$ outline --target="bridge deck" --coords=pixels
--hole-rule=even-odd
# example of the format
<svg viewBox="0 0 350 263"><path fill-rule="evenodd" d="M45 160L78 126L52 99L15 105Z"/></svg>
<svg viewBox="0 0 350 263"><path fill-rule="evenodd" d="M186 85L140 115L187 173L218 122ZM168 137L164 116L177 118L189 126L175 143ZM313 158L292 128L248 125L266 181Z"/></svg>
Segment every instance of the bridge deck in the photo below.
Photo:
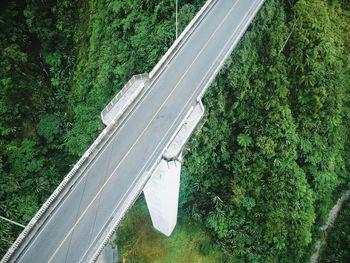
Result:
<svg viewBox="0 0 350 263"><path fill-rule="evenodd" d="M223 0L217 2L162 73L151 83L151 87L120 128L114 132L109 141L84 171L83 175L79 182L74 186L33 239L30 244L20 255L17 262L86 262L92 247L100 237L113 215L117 214L140 177L158 161L167 143L191 106L195 106L196 100L218 69L249 23L249 18L262 0Z"/></svg>

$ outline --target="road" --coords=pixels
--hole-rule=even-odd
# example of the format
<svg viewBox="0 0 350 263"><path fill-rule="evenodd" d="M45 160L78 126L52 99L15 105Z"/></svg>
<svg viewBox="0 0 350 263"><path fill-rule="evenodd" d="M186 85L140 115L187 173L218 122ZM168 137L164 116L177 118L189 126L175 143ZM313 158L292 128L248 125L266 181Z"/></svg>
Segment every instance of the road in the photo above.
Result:
<svg viewBox="0 0 350 263"><path fill-rule="evenodd" d="M17 261L30 263L65 262L85 262L92 247L102 234L111 218L120 208L139 179L160 157L168 142L188 111L196 102L197 97L219 67L232 46L240 35L242 30L242 26L249 12L262 0L219 0L188 39L168 65L153 82L150 88L126 119L123 125L116 130L108 142L85 170L82 177L56 209L40 230L35 235L31 242L20 255Z"/></svg>

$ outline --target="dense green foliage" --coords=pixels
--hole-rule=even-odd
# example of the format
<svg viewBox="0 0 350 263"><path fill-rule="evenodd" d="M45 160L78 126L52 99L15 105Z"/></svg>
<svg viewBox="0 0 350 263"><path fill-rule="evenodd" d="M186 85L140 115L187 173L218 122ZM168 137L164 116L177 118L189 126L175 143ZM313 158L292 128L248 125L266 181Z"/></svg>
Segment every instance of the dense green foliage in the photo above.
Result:
<svg viewBox="0 0 350 263"><path fill-rule="evenodd" d="M64 141L66 107L65 94L69 87L64 83L60 86L54 85L54 79L61 75L67 75L72 67L70 60L67 56L65 50L70 50L73 43L66 36L65 28L59 26L68 22L72 16L68 2L55 5L47 2L43 7L33 2L26 3L9 1L1 1L0 28L1 65L0 70L0 164L0 214L26 224L52 191L67 171L68 165L67 157L62 146ZM2 255L5 249L14 239L19 232L19 228L0 221L0 228L1 245L0 250ZM70 23L64 27L69 28Z"/></svg>
<svg viewBox="0 0 350 263"><path fill-rule="evenodd" d="M325 263L335 263L350 262L350 223L349 225L350 219L350 201L346 201L348 202L344 204L343 208L334 224L328 231L327 237L318 262Z"/></svg>
<svg viewBox="0 0 350 263"><path fill-rule="evenodd" d="M321 224L338 194L339 188L348 187L349 177L348 161L349 131L349 72L348 29L343 26L349 23L348 11L336 1L330 4L324 1L298 1L294 4L271 0L266 3L251 29L245 36L231 58L225 69L209 91L204 102L208 109L207 119L202 132L193 140L190 153L187 157L182 193L183 206L189 210L193 217L206 224L229 252L241 257L248 262L301 262L307 260L314 229Z"/></svg>
<svg viewBox="0 0 350 263"><path fill-rule="evenodd" d="M185 161L181 189L181 207L193 219L204 224L224 251L249 262L301 262L307 260L314 237L341 190L350 186L350 65L350 3L346 0L290 0L267 0L261 11L205 97L206 115L202 130L191 142ZM74 163L103 128L98 116L101 109L132 75L149 71L174 40L174 1L104 0L74 1L28 1L1 1L0 29L0 214L26 224ZM0 220L0 254L4 253L21 229ZM190 20L204 1L200 0L180 1L181 28Z"/></svg>
<svg viewBox="0 0 350 263"><path fill-rule="evenodd" d="M348 176L344 164L345 153L344 148L348 134L349 122L343 118L347 110L343 104L349 102L348 91L349 87L349 73L347 61L343 60L342 55L348 50L344 45L345 41L342 37L342 28L338 26L344 24L337 16L338 7L336 3L328 7L326 3L321 1L299 1L294 8L297 17L294 23L294 37L291 38L289 60L291 67L291 101L293 108L293 114L297 117L298 131L300 137L298 162L305 172L311 186L316 194L316 210L323 221L329 209L332 205L334 191Z"/></svg>

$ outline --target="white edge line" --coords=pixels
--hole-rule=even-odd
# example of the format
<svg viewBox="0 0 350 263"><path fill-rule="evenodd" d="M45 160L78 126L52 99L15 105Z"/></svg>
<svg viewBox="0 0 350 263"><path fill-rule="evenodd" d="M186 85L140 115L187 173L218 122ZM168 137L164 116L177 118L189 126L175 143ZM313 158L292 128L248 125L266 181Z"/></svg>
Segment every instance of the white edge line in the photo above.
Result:
<svg viewBox="0 0 350 263"><path fill-rule="evenodd" d="M47 209L50 205L54 198L61 193L62 189L61 188L65 187L68 181L70 181L73 176L84 161L88 158L89 154L84 153L84 154L79 160L73 168L63 180L59 186L55 190L53 194L51 195L34 216L16 240L9 249L2 259L1 263L7 262L19 244L26 236L32 229L34 225L40 217ZM100 134L86 152L90 153L95 149L96 145L100 143L108 131L108 127L111 127L112 125L106 127ZM255 12L253 12L254 15L248 21L252 20L262 4L263 4L265 0L262 0L259 5ZM201 96L198 96L197 100L202 98L207 88L206 88ZM180 38L176 40L171 48L175 49L174 48L176 41L180 42ZM210 82L214 79L216 75L212 74L215 76L210 78L208 82ZM220 63L220 68L226 62L223 59L223 63ZM231 49L231 53L236 45L236 42ZM74 181L72 187L79 179L78 177L75 182ZM244 34L245 30L244 29L241 33L242 36ZM188 26L182 33L183 35ZM151 76L152 71L149 75L151 79ZM230 54L228 52L227 58ZM162 57L164 57L168 54L166 54ZM206 86L210 87L210 84ZM208 0L208 2L213 0ZM203 6L201 10L205 7ZM250 27L248 25L246 28ZM219 68L217 72L221 69Z"/></svg>
<svg viewBox="0 0 350 263"><path fill-rule="evenodd" d="M47 217L43 219L45 221L38 225L37 224L43 214L49 209L53 212L58 205L57 203L52 209L50 206L52 202L57 201L56 197L62 194L65 198L67 194L71 191L63 188L67 187L68 188L67 184L69 183L69 189L75 188L76 184L80 182L84 176L78 176L73 182L71 181L78 171L79 168L84 164L86 160L96 147L103 140L105 135L112 130L111 127L114 126L110 124L103 130L89 148L77 162L67 175L59 185L54 191L52 195L48 198L38 211L33 217L9 249L2 259L0 263L6 263L13 255L15 251L25 238L33 238L28 236L35 226L39 230L43 224L50 214L45 216ZM192 19L190 23L182 33L178 39L175 46L175 42L171 47L172 51L174 51L175 47L180 44L180 41L195 23L206 10L210 3L218 0L208 0L206 3L207 6L203 6L199 13ZM149 87L157 84L159 80L157 80L153 83L152 79L155 75L153 69L153 75L148 74L150 80ZM119 131L123 126L126 121L127 122L130 117L132 112L128 115L124 122L118 129ZM116 135L114 134L106 139L105 143L112 137L118 135L118 130ZM170 52L167 52L162 59L169 56ZM179 50L182 50L183 46L183 42L180 46ZM140 104L145 99L143 98L137 103ZM158 63L155 68L159 65L157 71L159 71L160 63ZM128 82L129 82L134 78L132 77ZM90 166L91 163L88 163L87 166ZM196 21L192 21L196 19Z"/></svg>
<svg viewBox="0 0 350 263"><path fill-rule="evenodd" d="M116 228L119 224L121 220L125 215L127 210L130 208L137 198L142 191L143 188L151 176L155 168L158 164L162 158L158 158L154 163L151 169L142 173L142 176L138 177L139 179L134 181L134 189L137 186L141 186L136 191L134 190L134 196L132 193L127 196L120 209L122 211L118 217L113 216L106 224L106 228L111 229L109 234L106 234L106 236L103 240L99 241L94 241L95 243L102 242L102 243L97 249L95 253L90 257L88 257L88 262L95 262L102 251L107 244L110 238L116 230ZM252 12L253 16L248 18L247 26L244 28L248 28L251 22L254 18L256 14L265 0L262 0L261 4L257 7L255 12ZM229 49L228 53L225 57L229 56L236 44L241 38L245 31L246 30L242 30L238 35L238 41L234 41L233 44L234 47ZM226 46L232 39L236 33L235 31L229 41L224 45ZM202 107L204 108L201 100L197 96L197 102L198 98ZM174 124L177 122L175 121L171 127L167 132L168 134ZM189 101L186 104L185 108L193 98L193 95ZM162 144L165 138L157 145L158 148L161 143ZM207 75L209 70L203 79L202 79L200 83L204 80ZM253 4L248 13L253 9L254 5ZM220 68L225 63L220 63L219 66ZM130 203L125 205L127 200L130 200ZM140 169L143 170L147 164L147 163ZM146 174L149 176L146 178L142 178ZM201 84L199 84L197 89L199 89ZM124 212L121 208L125 207ZM163 152L167 147L165 145ZM120 201L115 211L118 207L118 206L122 201ZM238 27L244 22L243 20ZM181 114L179 114L177 119L179 118ZM156 151L151 154L154 155ZM132 185L128 188L131 189ZM108 222L111 222L109 226ZM225 49L223 47L222 51ZM137 183L141 181L141 183Z"/></svg>

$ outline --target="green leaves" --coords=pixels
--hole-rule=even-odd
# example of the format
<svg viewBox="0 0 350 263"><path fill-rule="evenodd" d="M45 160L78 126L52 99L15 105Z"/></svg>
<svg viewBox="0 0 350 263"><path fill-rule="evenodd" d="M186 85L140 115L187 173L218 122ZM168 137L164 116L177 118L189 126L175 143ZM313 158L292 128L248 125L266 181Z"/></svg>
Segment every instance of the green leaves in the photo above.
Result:
<svg viewBox="0 0 350 263"><path fill-rule="evenodd" d="M333 194L342 182L338 179L345 173L343 163L345 158L344 145L347 140L348 123L342 118L347 111L349 79L349 75L345 65L346 58L350 54L344 55L341 47L345 42L347 32L342 31L342 24L349 23L341 19L343 15L339 4L329 5L325 2L316 0L312 1L305 1L299 0L293 8L296 18L293 23L295 31L290 40L292 47L289 52L290 70L293 98L293 114L297 120L300 143L299 163L303 163L303 168L310 180L310 184L318 197L316 201L319 221L325 221L325 216L334 199ZM339 165L328 165L335 162Z"/></svg>
<svg viewBox="0 0 350 263"><path fill-rule="evenodd" d="M37 131L39 135L44 137L48 144L54 141L55 137L59 135L61 131L60 123L61 123L59 116L57 116L53 114L46 114L48 115L43 115L38 124L37 125Z"/></svg>
<svg viewBox="0 0 350 263"><path fill-rule="evenodd" d="M349 155L345 149L349 143L349 121L341 117L348 115L349 107L349 89L345 81L346 70L340 53L343 40L339 38L342 34L337 27L347 22L334 22L329 18L339 17L324 1L297 1L292 12L281 0L265 2L257 21L245 35L231 57L232 61L210 89L205 102L209 116L202 133L197 137L191 148L191 153L188 157L186 185L194 179L198 186L190 200L195 214L201 213L203 218L208 217L207 226L214 231L220 241L226 244L232 254L242 257L245 262L301 262L306 260L307 252L313 237L313 228L320 223L320 214L325 214L332 203L331 198L344 183L340 178L349 178L349 172L344 170ZM216 158L212 156L222 156L219 145L224 145L230 140L230 147L225 148L230 159ZM220 199L225 200L219 210L212 198L212 193L220 193ZM230 188L224 187L220 180L229 181ZM196 164L199 155L202 161ZM284 44L283 52L278 52Z"/></svg>
<svg viewBox="0 0 350 263"><path fill-rule="evenodd" d="M251 137L247 135L243 134L241 134L237 136L237 141L239 145L243 147L247 147L251 145L253 141Z"/></svg>
<svg viewBox="0 0 350 263"><path fill-rule="evenodd" d="M196 219L202 222L224 246L227 251L247 262L300 262L306 259L314 230L322 222L339 189L349 185L350 169L350 110L349 7L336 1L306 0L291 1L271 0L265 3L258 16L233 53L225 68L205 96L206 114L203 130L191 141L184 165L180 195L180 206ZM42 3L30 1L20 7L13 3L0 14L1 37L0 84L0 211L9 216L26 222L67 172L69 165L86 150L102 127L99 118L100 110L133 74L149 71L174 40L174 1L65 1ZM184 28L204 1L180 2L180 27ZM0 246L3 253L18 231L0 223L0 238L8 243Z"/></svg>

